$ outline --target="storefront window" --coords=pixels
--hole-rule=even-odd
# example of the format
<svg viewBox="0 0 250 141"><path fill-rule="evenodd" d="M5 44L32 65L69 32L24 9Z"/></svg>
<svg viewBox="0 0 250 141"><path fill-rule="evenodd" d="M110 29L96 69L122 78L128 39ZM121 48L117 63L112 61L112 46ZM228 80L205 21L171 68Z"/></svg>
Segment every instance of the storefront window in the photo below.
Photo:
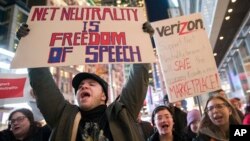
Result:
<svg viewBox="0 0 250 141"><path fill-rule="evenodd" d="M242 56L238 53L242 53L238 51L236 51L236 52L233 59L234 59L236 68L238 73L243 73L244 71L243 65L241 59Z"/></svg>
<svg viewBox="0 0 250 141"><path fill-rule="evenodd" d="M17 23L26 23L27 19L28 19L28 15L24 13L20 10L18 10L17 17Z"/></svg>
<svg viewBox="0 0 250 141"><path fill-rule="evenodd" d="M244 41L249 52L250 52L250 34L248 34L245 39Z"/></svg>
<svg viewBox="0 0 250 141"><path fill-rule="evenodd" d="M246 45L245 41L242 41L239 49L240 50L240 54L241 54L243 60L247 59L248 55L249 57L249 52L246 46Z"/></svg>
<svg viewBox="0 0 250 141"><path fill-rule="evenodd" d="M233 79L231 78L234 78L230 76L232 76L232 72L230 70L229 65L226 66L226 70L229 80L230 84L232 87L231 86L231 91L235 91L235 87L233 83Z"/></svg>
<svg viewBox="0 0 250 141"><path fill-rule="evenodd" d="M8 34L7 36L8 32L10 23L9 24L10 18L11 8L5 10L4 8L4 10L0 8L0 24L1 22L0 29L0 46L3 48L7 49L8 47L7 43L8 41Z"/></svg>
<svg viewBox="0 0 250 141"><path fill-rule="evenodd" d="M234 65L234 61L231 59L228 64L228 71L230 79L232 83L232 85L234 89L234 91L237 91L241 89L241 83L239 77L237 73L237 71Z"/></svg>

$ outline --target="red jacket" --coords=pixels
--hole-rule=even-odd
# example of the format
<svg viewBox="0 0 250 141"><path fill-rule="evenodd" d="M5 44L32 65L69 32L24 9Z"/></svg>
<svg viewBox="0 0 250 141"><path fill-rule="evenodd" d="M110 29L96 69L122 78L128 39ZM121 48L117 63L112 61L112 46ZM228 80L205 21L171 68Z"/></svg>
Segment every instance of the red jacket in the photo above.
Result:
<svg viewBox="0 0 250 141"><path fill-rule="evenodd" d="M243 121L243 125L250 125L250 113L249 113L244 117Z"/></svg>

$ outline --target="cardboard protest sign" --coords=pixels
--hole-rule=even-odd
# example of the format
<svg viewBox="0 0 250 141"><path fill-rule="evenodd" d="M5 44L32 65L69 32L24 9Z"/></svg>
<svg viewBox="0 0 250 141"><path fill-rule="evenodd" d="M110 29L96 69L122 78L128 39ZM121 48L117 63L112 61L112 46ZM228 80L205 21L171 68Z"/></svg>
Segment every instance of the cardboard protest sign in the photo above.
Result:
<svg viewBox="0 0 250 141"><path fill-rule="evenodd" d="M33 98L29 95L29 91L31 88L29 84L29 79L28 81L27 75L23 74L15 74L4 73L0 74L0 105L6 104L17 103L25 102L30 99L32 99Z"/></svg>
<svg viewBox="0 0 250 141"><path fill-rule="evenodd" d="M202 19L201 14L191 14L193 15L179 17L153 22L152 25L155 30L154 38L156 45L157 52L159 56L160 63L164 78L170 102L178 101L186 98L191 97L210 92L216 90L220 88L220 80L218 72L212 50L212 48L209 42L208 37L204 29L204 24Z"/></svg>
<svg viewBox="0 0 250 141"><path fill-rule="evenodd" d="M146 19L142 8L135 8L131 7L127 8L107 7L82 7L74 6L62 7L34 6L31 10L27 23L30 29L30 33L27 37L23 37L20 42L15 56L10 67L15 68L33 67L56 66L78 65L89 64L98 64L121 63L135 63L154 62L155 60L149 34L142 32L142 26Z"/></svg>

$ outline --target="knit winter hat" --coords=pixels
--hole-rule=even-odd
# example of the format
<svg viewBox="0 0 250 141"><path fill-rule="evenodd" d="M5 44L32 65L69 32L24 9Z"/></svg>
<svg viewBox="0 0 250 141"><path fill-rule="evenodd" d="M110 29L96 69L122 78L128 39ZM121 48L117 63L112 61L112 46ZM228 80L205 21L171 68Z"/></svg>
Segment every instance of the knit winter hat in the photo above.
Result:
<svg viewBox="0 0 250 141"><path fill-rule="evenodd" d="M189 111L187 115L187 125L189 126L193 121L197 121L201 120L201 116L199 110L195 109L194 109L190 111Z"/></svg>

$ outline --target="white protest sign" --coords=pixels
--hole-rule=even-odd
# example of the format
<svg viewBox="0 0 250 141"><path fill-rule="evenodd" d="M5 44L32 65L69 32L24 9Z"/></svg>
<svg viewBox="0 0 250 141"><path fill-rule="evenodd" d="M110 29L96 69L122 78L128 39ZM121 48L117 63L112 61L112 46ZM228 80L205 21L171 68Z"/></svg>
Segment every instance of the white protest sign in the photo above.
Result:
<svg viewBox="0 0 250 141"><path fill-rule="evenodd" d="M142 8L135 8L131 7L127 8L107 7L81 7L75 6L61 7L33 6L29 15L27 24L29 25L30 31L29 35L21 39L15 56L11 64L11 68L40 67L49 66L65 66L72 65L95 64L126 63L135 63L154 62L155 58L152 47L149 34L142 32L142 26L146 19Z"/></svg>
<svg viewBox="0 0 250 141"><path fill-rule="evenodd" d="M193 15L179 17L153 22L152 25L155 30L154 38L156 45L157 52L159 56L160 63L164 78L170 102L178 101L186 98L191 97L210 92L216 90L220 88L220 80L218 72L213 54L212 49L210 44L206 33L204 29L204 25L201 14L191 14Z"/></svg>

